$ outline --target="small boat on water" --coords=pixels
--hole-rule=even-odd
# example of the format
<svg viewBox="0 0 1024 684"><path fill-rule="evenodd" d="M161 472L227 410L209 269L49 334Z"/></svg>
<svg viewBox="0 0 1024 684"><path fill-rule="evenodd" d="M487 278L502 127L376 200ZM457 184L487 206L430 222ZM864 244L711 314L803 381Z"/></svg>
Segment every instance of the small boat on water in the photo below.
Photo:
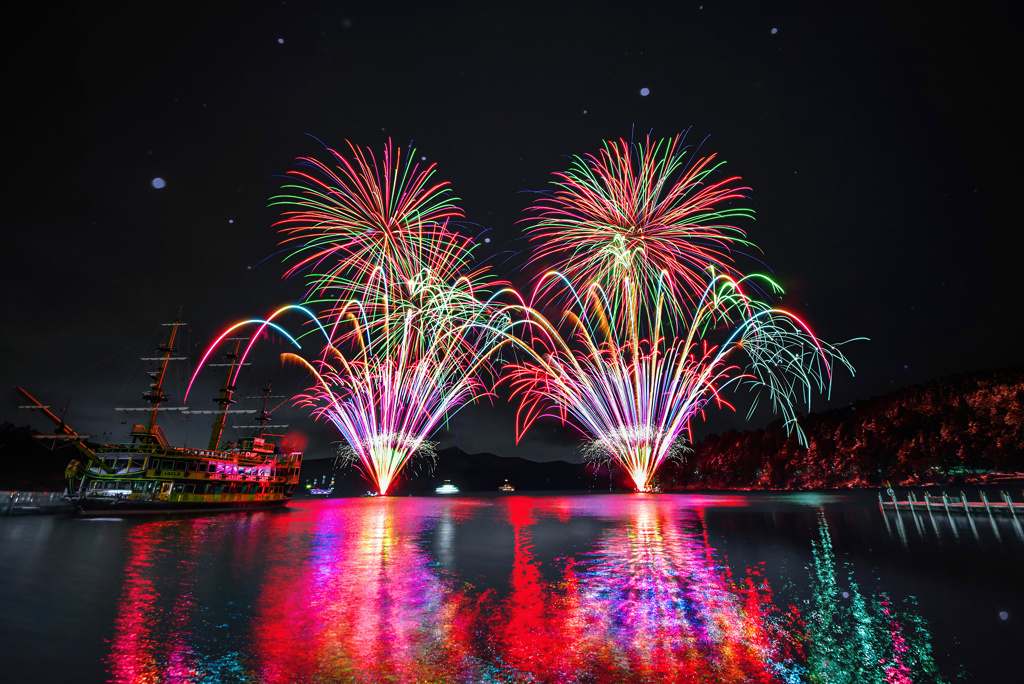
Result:
<svg viewBox="0 0 1024 684"><path fill-rule="evenodd" d="M239 354L241 339L236 342L234 353L227 355L227 379L216 401L219 407L216 411L188 411L187 407L163 407L169 399L163 392L164 377L169 363L187 358L175 356L174 344L178 328L186 324L177 321L171 325L168 341L158 348L158 357L142 359L158 363L151 373L151 389L142 396L151 406L132 410L148 412L148 421L132 426L130 444L104 444L93 447L23 388L15 387L32 404L26 408L38 409L57 426L55 437L70 440L78 450L80 458L71 460L66 470L68 498L82 514L153 513L252 510L284 506L291 500L299 481L302 453L283 448L275 442L276 435L266 434L264 429L270 417L266 407L271 393L267 387L255 435L229 444L220 444L226 417L234 403L232 379L241 362ZM156 421L160 410L174 410L191 413L216 415L208 449L172 446Z"/></svg>
<svg viewBox="0 0 1024 684"><path fill-rule="evenodd" d="M497 489L502 492L515 492L515 487L509 483L508 479L505 479L504 484Z"/></svg>
<svg viewBox="0 0 1024 684"><path fill-rule="evenodd" d="M458 493L459 489L449 481L447 479L443 484L435 489L436 494L451 494Z"/></svg>

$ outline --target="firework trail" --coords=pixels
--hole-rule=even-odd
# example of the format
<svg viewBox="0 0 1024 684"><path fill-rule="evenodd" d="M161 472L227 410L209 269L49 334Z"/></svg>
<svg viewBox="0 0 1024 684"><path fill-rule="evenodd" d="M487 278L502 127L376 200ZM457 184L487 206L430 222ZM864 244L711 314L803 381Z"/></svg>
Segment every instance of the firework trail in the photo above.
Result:
<svg viewBox="0 0 1024 684"><path fill-rule="evenodd" d="M491 395L482 378L493 373L489 360L505 339L510 317L499 308L478 299L471 280L462 277L451 285L425 278L416 305L406 300L397 305L388 296L393 289L383 268L372 273L363 298L348 300L330 309L330 320L321 322L331 340L313 362L291 352L281 356L308 369L314 381L313 387L295 397L295 403L337 427L346 441L338 450L343 461L357 467L385 495L407 462L416 456L431 457L435 445L428 439L438 426L467 402Z"/></svg>
<svg viewBox="0 0 1024 684"><path fill-rule="evenodd" d="M506 364L501 378L522 401L517 416L517 438L540 417L554 417L573 425L590 439L583 453L590 459L607 459L626 470L638 491L649 491L657 468L667 460L681 457L687 446L690 421L710 403L729 407L721 392L731 385L754 390L751 412L764 396L784 418L787 429L804 438L796 419L796 404L810 401L812 390L828 391L833 366L837 363L853 369L835 346L818 341L804 323L790 313L770 306L744 293L749 281L718 275L705 289L683 336L670 339L662 327L666 317L665 304L673 287L662 274L655 290L654 308L645 307L646 295L629 280L622 281L616 297L595 282L581 294L571 289L575 306L566 311L559 326L554 325L536 310L524 305L521 309L528 332L519 348L528 352L524 360ZM765 286L778 287L765 277L756 276Z"/></svg>
<svg viewBox="0 0 1024 684"><path fill-rule="evenodd" d="M705 288L711 271L741 277L733 265L733 249L750 246L744 231L731 222L753 217L753 210L744 205L749 188L738 186L739 177L724 177L720 172L724 162L715 162L715 155L696 157L679 136L655 142L648 136L645 143L607 142L598 154L572 158L569 170L555 175L553 194L532 206L527 233L533 245L531 263L562 273L571 284L597 283L612 293L623 278L642 287L655 287L663 270L673 274L670 308L686 309ZM558 281L548 281L549 286L558 287Z"/></svg>
<svg viewBox="0 0 1024 684"><path fill-rule="evenodd" d="M327 341L316 359L289 353L282 357L308 369L314 385L294 398L296 403L337 427L346 441L338 451L344 461L358 466L384 495L410 458L434 454L429 436L464 403L490 394L482 378L493 372L488 359L501 343L509 317L487 301L482 292L486 270L471 268L473 241L449 228L449 221L463 216L445 182L432 183L433 165L422 169L388 142L380 158L349 143L349 156L331 150L331 164L304 157L288 175L291 180L270 203L286 207L277 226L294 262L285 277L304 273L309 286L302 304L316 311L315 328L324 331Z"/></svg>
<svg viewBox="0 0 1024 684"><path fill-rule="evenodd" d="M350 143L351 159L329 148L333 165L308 157L298 159L296 168L287 173L290 182L284 185L280 194L270 199L270 206L286 206L276 226L282 235L282 245L293 250L288 258L296 262L284 273L287 278L305 272L309 285L307 299L330 290L358 294L374 269L385 263L395 277L394 284L416 279L425 266L444 281L464 272L472 249L471 240L449 229L447 221L463 217L446 182L430 183L435 164L422 168L411 161L415 150L410 149L406 161L389 140L380 158Z"/></svg>

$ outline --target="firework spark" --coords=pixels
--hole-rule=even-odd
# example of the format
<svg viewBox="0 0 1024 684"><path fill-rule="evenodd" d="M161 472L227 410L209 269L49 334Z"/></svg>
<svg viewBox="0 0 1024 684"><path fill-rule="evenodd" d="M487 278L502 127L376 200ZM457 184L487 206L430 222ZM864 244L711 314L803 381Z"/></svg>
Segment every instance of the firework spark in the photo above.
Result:
<svg viewBox="0 0 1024 684"><path fill-rule="evenodd" d="M350 143L351 159L329 148L335 166L310 158L299 158L280 194L272 198L269 205L288 207L276 225L283 237L281 245L293 249L289 258L296 260L285 274L287 278L304 271L310 281L310 294L332 289L358 293L374 268L386 263L399 283L416 279L425 266L444 279L464 271L472 248L471 240L449 229L447 221L463 217L446 182L430 183L435 164L423 169L412 161L414 150L410 149L406 161L389 140L379 160L370 149L363 150Z"/></svg>
<svg viewBox="0 0 1024 684"><path fill-rule="evenodd" d="M711 271L740 277L733 265L733 249L750 246L742 229L731 224L736 220L752 218L754 212L745 205L749 188L738 186L739 177L724 177L714 154L697 158L678 136L670 139L643 143L607 142L598 154L573 158L568 171L555 174L553 194L532 206L531 226L526 230L534 246L532 262L563 273L570 283L598 283L611 293L624 278L639 285L655 286L664 270L674 274L671 308L686 308L706 286Z"/></svg>
<svg viewBox="0 0 1024 684"><path fill-rule="evenodd" d="M638 491L649 491L657 468L667 460L681 457L688 441L690 421L709 404L730 406L721 393L731 385L747 387L755 392L751 411L765 394L790 428L804 439L796 419L796 403L810 401L812 390L826 391L830 385L832 368L837 362L853 370L836 347L818 341L804 323L791 313L770 307L745 293L746 281L719 274L705 289L683 336L669 339L663 328L665 303L672 288L664 274L659 278L653 309L645 306L644 292L627 279L615 297L594 283L581 295L573 291L575 306L565 314L562 326L555 326L529 306L522 307L530 334L520 345L529 352L526 360L506 365L503 377L522 401L517 420L518 437L541 416L555 417L578 428L591 440L583 452L590 458L606 458L626 470ZM777 287L765 278L756 277L767 285Z"/></svg>
<svg viewBox="0 0 1024 684"><path fill-rule="evenodd" d="M364 298L337 304L325 326L331 340L313 362L291 353L282 356L305 367L315 380L313 387L295 397L296 404L336 426L346 441L338 451L342 460L357 467L385 495L405 465L415 456L432 456L434 444L427 438L464 404L491 394L481 378L493 372L488 360L501 345L509 322L508 315L485 301L478 301L470 280L462 277L451 286L426 278L415 306L407 300L398 306L388 298L392 289L382 268L372 273Z"/></svg>

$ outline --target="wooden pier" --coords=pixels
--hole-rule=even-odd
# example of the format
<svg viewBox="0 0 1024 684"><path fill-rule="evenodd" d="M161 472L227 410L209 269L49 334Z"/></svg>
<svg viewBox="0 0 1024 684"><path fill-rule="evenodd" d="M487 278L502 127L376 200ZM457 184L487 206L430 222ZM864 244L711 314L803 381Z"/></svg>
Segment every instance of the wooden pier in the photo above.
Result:
<svg viewBox="0 0 1024 684"><path fill-rule="evenodd" d="M984 491L978 491L978 501L969 501L962 491L951 497L943 491L940 496L933 496L927 491L919 501L913 492L909 492L907 500L899 501L891 488L887 492L889 500L885 499L880 491L878 495L880 509L883 513L887 511L906 512L922 512L937 511L949 514L960 513L1010 514L1015 520L1018 515L1024 516L1024 502L1015 502L1007 492L999 491L999 500L990 501Z"/></svg>
<svg viewBox="0 0 1024 684"><path fill-rule="evenodd" d="M8 515L42 513L57 513L72 512L75 508L65 497L65 493L49 492L26 492L4 491L0 493L0 515Z"/></svg>

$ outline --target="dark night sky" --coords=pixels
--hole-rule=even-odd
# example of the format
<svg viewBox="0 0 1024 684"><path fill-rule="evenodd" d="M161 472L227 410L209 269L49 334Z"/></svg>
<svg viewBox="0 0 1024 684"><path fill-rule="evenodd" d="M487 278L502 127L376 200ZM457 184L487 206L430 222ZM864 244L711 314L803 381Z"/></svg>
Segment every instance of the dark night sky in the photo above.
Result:
<svg viewBox="0 0 1024 684"><path fill-rule="evenodd" d="M811 410L841 406L950 373L1024 363L1017 263L1023 245L1016 202L1022 58L1006 18L977 5L938 15L933 5L854 3L854 9L834 9L830 3L703 3L452 3L238 2L139 10L42 7L8 41L7 165L2 348L2 385L20 384L56 407L69 406L69 422L81 432L127 434L112 406L133 406L146 383L146 366L135 359L151 351L159 326L183 307L195 351L229 323L266 314L301 294L294 283L284 283L268 201L296 156L324 156L320 142L340 150L346 139L379 151L388 138L437 164L435 179L448 180L468 217L464 230L493 238L483 254L498 263L518 249L521 212L572 154L594 153L607 138L667 137L690 128L687 141L719 154L753 191L758 220L744 227L788 292L783 304L805 315L824 340L872 339L846 348L858 375L836 377L831 401L817 401ZM456 418L461 448L536 459L577 458L571 433L545 424L516 449L508 407L469 408ZM287 421L311 437L308 456L328 455L333 435L295 412ZM0 407L0 420L42 427L8 390ZM203 443L206 424L164 421L173 438ZM745 426L742 412L716 416L704 430ZM279 390L293 390L302 377L271 365Z"/></svg>

